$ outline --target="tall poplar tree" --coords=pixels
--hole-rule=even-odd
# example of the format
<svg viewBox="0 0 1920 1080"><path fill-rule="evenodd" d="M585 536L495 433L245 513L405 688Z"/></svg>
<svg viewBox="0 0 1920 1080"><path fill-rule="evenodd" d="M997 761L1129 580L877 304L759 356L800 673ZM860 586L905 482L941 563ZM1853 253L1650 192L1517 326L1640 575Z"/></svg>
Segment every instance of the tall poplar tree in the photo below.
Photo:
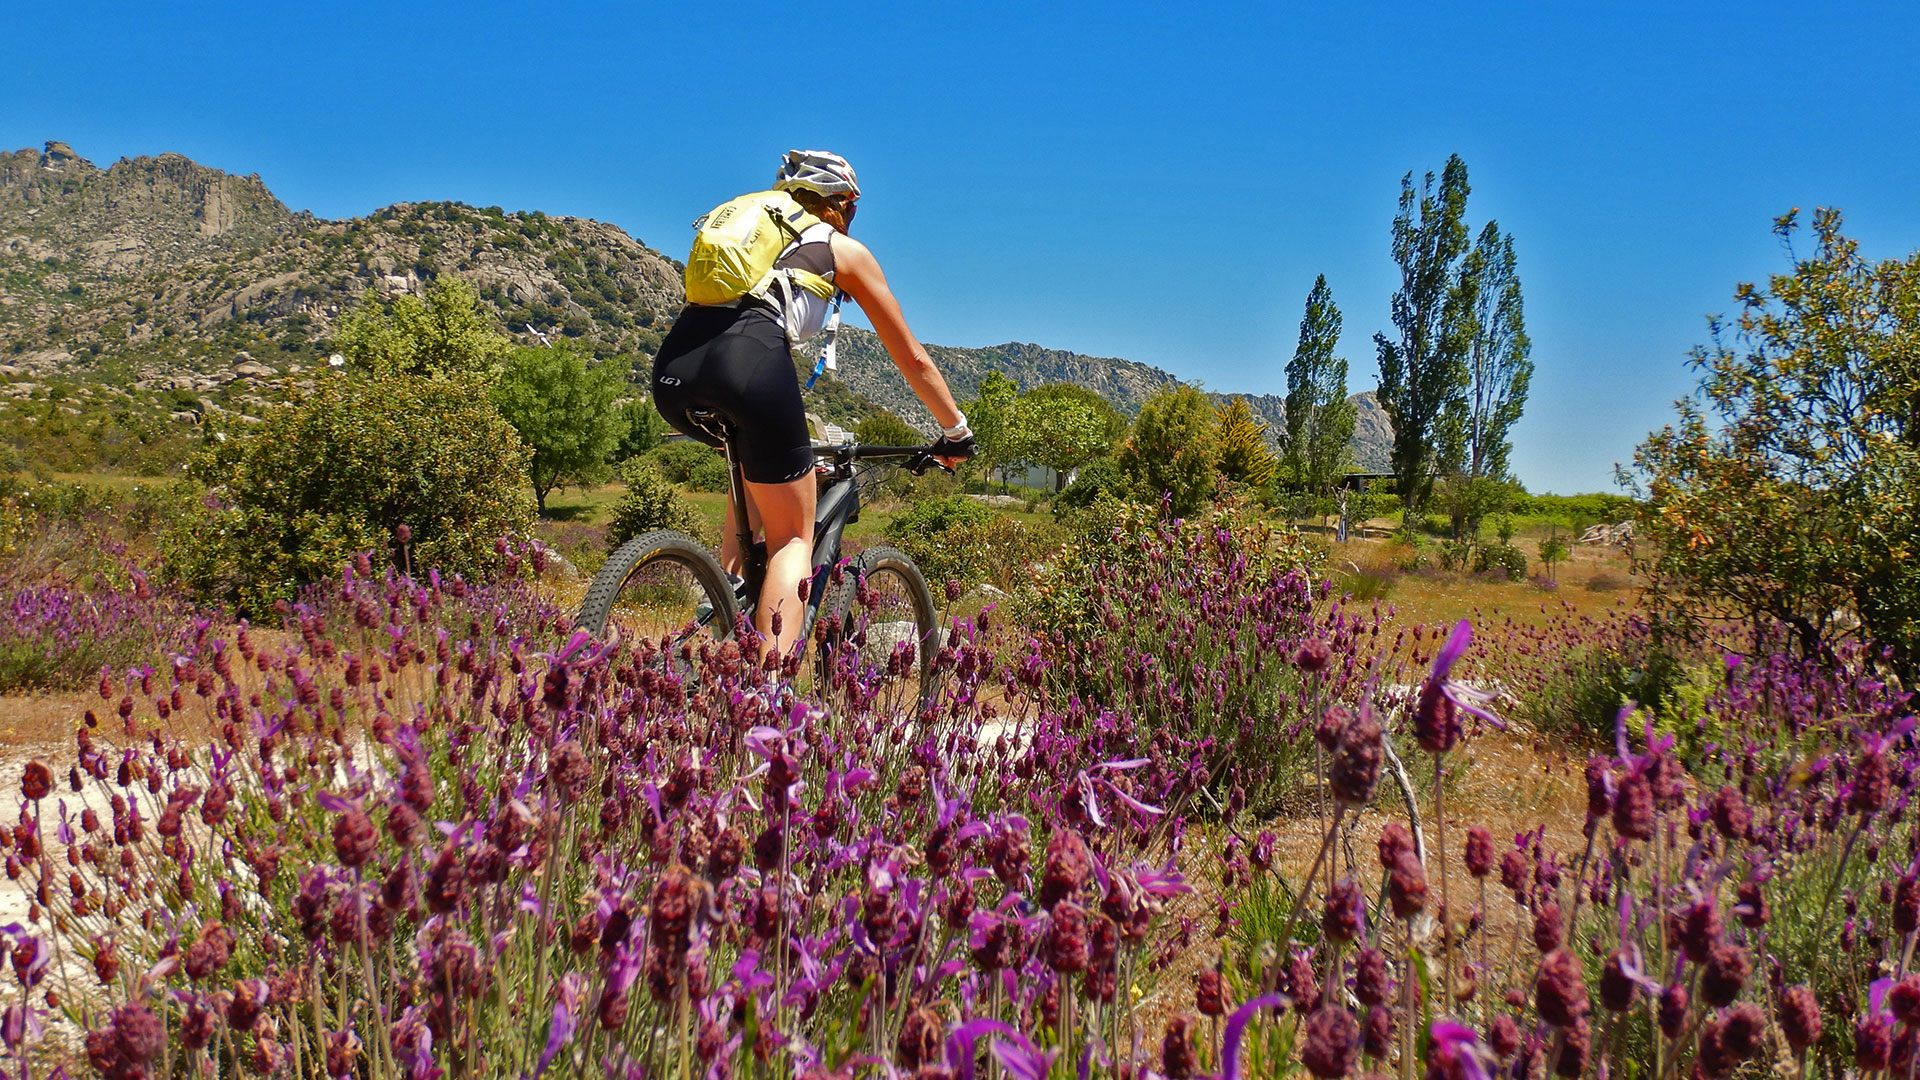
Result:
<svg viewBox="0 0 1920 1080"><path fill-rule="evenodd" d="M1502 480L1507 479L1511 428L1523 411L1534 366L1529 357L1531 344L1525 328L1522 291L1511 236L1502 234L1496 222L1488 221L1462 265L1457 292L1461 317L1454 328L1466 366L1466 390L1450 408L1449 427L1459 429L1460 439L1452 460L1442 465L1473 480Z"/></svg>
<svg viewBox="0 0 1920 1080"><path fill-rule="evenodd" d="M1468 247L1468 230L1463 219L1469 188L1465 162L1456 154L1449 158L1436 185L1431 171L1417 189L1411 171L1403 177L1397 213L1392 225L1392 253L1401 270L1401 285L1392 298L1391 315L1398 340L1375 334L1380 373L1379 400L1395 431L1391 459L1409 521L1423 506L1431 490L1436 466L1449 456L1460 432L1447 408L1464 390L1467 378L1462 336L1450 328L1463 314L1456 288L1457 265Z"/></svg>
<svg viewBox="0 0 1920 1080"><path fill-rule="evenodd" d="M1344 323L1323 274L1318 276L1307 298L1296 350L1286 369L1288 388L1286 403L1287 434L1286 471L1290 479L1317 495L1326 496L1345 472L1356 412L1347 398L1347 360L1334 354Z"/></svg>

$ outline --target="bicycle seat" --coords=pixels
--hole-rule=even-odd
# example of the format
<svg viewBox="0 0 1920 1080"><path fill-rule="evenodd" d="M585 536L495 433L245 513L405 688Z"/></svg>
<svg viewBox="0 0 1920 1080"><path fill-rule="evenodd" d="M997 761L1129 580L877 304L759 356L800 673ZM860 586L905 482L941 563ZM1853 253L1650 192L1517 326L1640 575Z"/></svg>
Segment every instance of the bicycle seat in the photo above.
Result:
<svg viewBox="0 0 1920 1080"><path fill-rule="evenodd" d="M714 410L702 408L687 409L686 414L690 422L722 442L731 441L732 429L728 421Z"/></svg>

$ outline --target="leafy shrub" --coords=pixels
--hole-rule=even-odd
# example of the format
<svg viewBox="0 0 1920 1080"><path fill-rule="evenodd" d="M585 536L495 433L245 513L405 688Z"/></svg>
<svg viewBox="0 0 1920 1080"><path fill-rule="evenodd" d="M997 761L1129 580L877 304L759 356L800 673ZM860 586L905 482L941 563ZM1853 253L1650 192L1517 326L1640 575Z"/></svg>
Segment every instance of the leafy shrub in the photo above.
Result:
<svg viewBox="0 0 1920 1080"><path fill-rule="evenodd" d="M1169 496L1174 514L1190 515L1206 505L1214 493L1219 446L1216 411L1208 398L1195 387L1183 385L1151 396L1142 406L1132 433L1116 456L1125 472L1154 499Z"/></svg>
<svg viewBox="0 0 1920 1080"><path fill-rule="evenodd" d="M1586 589L1592 592L1604 592L1617 591L1626 587L1626 583L1609 574L1602 573L1594 575L1586 584Z"/></svg>
<svg viewBox="0 0 1920 1080"><path fill-rule="evenodd" d="M887 540L915 559L930 582L958 581L964 589L987 581L1009 592L1024 581L1029 566L1047 553L1057 540L1050 531L1011 519L962 494L916 500L889 520L883 532Z"/></svg>
<svg viewBox="0 0 1920 1080"><path fill-rule="evenodd" d="M1433 561L1429 551L1424 543L1419 541L1417 537L1410 538L1403 533L1385 549L1394 568L1404 575L1431 568Z"/></svg>
<svg viewBox="0 0 1920 1080"><path fill-rule="evenodd" d="M941 497L924 498L914 502L896 514L885 526L884 533L889 541L897 545L908 540L915 534L937 534L955 526L980 525L998 515L978 501L957 493Z"/></svg>
<svg viewBox="0 0 1920 1080"><path fill-rule="evenodd" d="M1516 493L1512 498L1511 509L1513 513L1524 516L1567 519L1581 526L1604 522L1611 523L1630 519L1635 515L1637 503L1626 495L1599 493L1567 496L1547 494L1533 495Z"/></svg>
<svg viewBox="0 0 1920 1080"><path fill-rule="evenodd" d="M1397 568L1390 566L1353 567L1335 572L1332 579L1336 593L1349 596L1355 601L1366 602L1385 599L1393 593L1401 575Z"/></svg>
<svg viewBox="0 0 1920 1080"><path fill-rule="evenodd" d="M1055 497L1052 504L1056 513L1084 510L1102 497L1124 498L1132 491L1132 482L1118 461L1112 458L1099 458L1082 466L1070 484Z"/></svg>
<svg viewBox="0 0 1920 1080"><path fill-rule="evenodd" d="M858 442L877 445L911 446L922 445L929 441L925 435L894 414L883 410L861 420L855 429L854 436Z"/></svg>
<svg viewBox="0 0 1920 1080"><path fill-rule="evenodd" d="M1250 808L1269 810L1294 792L1302 762L1312 762L1311 740L1299 737L1307 723L1303 677L1291 660L1304 641L1336 636L1315 619L1315 591L1302 569L1312 555L1293 532L1257 518L1243 506L1229 503L1195 519L1159 520L1153 507L1096 504L1106 519L1080 533L1019 597L1018 623L1049 628L1054 651L1063 659L1047 676L1053 693L1089 704L1089 712L1111 709L1116 730L1135 733L1132 741L1115 737L1111 756L1130 759L1166 745L1192 748L1195 762L1217 795L1241 786ZM1338 674L1328 668L1324 701L1351 692L1343 680L1365 678L1351 664Z"/></svg>
<svg viewBox="0 0 1920 1080"><path fill-rule="evenodd" d="M1581 732L1600 739L1612 739L1617 712L1627 702L1656 703L1671 699L1688 676L1685 658L1673 650L1666 637L1641 620L1635 619L1570 645L1551 666L1539 691L1523 695L1523 717L1540 730L1548 732Z"/></svg>
<svg viewBox="0 0 1920 1080"><path fill-rule="evenodd" d="M675 484L665 478L654 465L650 457L631 459L622 470L622 479L629 491L613 506L606 536L609 549L616 548L638 535L658 529L675 529L703 539L707 530L705 520L684 498Z"/></svg>
<svg viewBox="0 0 1920 1080"><path fill-rule="evenodd" d="M525 532L534 519L526 488L527 450L478 384L412 375L341 375L323 380L313 394L255 427L228 432L194 460L192 474L211 488L205 512L179 520L162 538L169 572L200 596L229 601L256 615L332 574L361 551L400 562L395 537L399 525L410 529L412 565L473 577L483 576L499 562L495 544L504 534Z"/></svg>
<svg viewBox="0 0 1920 1080"><path fill-rule="evenodd" d="M609 459L617 463L648 452L659 446L669 428L667 422L659 413L651 399L628 399L620 405L621 438Z"/></svg>
<svg viewBox="0 0 1920 1080"><path fill-rule="evenodd" d="M669 483L683 484L696 491L709 492L728 491L730 482L724 456L717 450L690 438L664 441L644 456Z"/></svg>
<svg viewBox="0 0 1920 1080"><path fill-rule="evenodd" d="M1474 552L1473 566L1476 573L1500 572L1510 581L1521 581L1527 577L1528 561L1521 549L1507 543L1480 544Z"/></svg>

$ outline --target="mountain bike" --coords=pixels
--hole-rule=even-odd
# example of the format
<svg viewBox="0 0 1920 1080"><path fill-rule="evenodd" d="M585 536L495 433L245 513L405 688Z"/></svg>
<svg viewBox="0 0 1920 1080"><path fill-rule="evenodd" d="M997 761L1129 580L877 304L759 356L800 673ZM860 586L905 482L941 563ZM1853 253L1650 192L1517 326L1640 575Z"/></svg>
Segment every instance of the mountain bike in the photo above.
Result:
<svg viewBox="0 0 1920 1080"><path fill-rule="evenodd" d="M816 512L812 571L805 606L802 640L817 635L823 656L839 646L855 647L862 667L896 677L916 675L923 696L933 684L933 663L941 643L935 599L917 564L902 551L887 545L868 547L841 567L841 539L846 526L858 520L862 492L899 468L921 475L931 468L946 468L933 456L935 446L889 446L847 442L814 446L821 486ZM718 643L734 636L743 616L749 624L764 581L768 556L765 544L753 540L741 466L734 454L731 429L714 413L697 409L688 415L721 442L731 480L729 497L740 533L744 578L736 583L705 543L677 530L656 530L632 538L613 553L591 581L574 625L604 640L610 626L626 635L660 640L665 650L682 652L702 639Z"/></svg>

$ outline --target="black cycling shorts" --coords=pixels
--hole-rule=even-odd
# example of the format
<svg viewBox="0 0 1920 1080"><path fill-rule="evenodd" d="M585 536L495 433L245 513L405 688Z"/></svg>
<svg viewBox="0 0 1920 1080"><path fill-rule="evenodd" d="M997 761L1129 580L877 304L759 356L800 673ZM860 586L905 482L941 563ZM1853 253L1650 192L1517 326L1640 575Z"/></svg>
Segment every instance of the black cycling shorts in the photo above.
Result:
<svg viewBox="0 0 1920 1080"><path fill-rule="evenodd" d="M656 408L675 429L709 445L720 446L720 440L693 422L687 411L708 408L732 426L734 450L748 482L771 484L790 482L810 473L815 462L799 386L784 331L768 312L755 307L736 308L694 305L685 309L663 342L654 363L652 384Z"/></svg>

